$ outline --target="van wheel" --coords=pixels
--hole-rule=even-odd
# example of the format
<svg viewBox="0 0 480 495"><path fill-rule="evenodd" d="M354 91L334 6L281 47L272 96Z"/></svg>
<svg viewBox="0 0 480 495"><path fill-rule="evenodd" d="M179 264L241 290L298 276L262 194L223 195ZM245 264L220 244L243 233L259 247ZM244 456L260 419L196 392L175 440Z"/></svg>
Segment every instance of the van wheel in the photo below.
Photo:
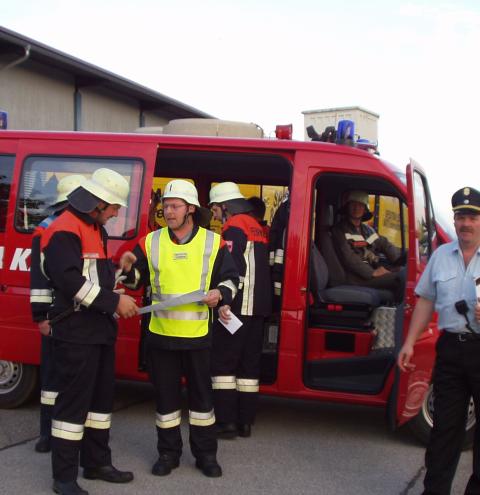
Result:
<svg viewBox="0 0 480 495"><path fill-rule="evenodd" d="M428 444L430 434L433 424L433 408L434 397L432 384L430 386L421 408L417 416L407 423L409 427L416 437L424 444ZM473 399L471 398L469 403L465 438L463 448L468 449L472 447L474 439L475 427L476 422Z"/></svg>
<svg viewBox="0 0 480 495"><path fill-rule="evenodd" d="M17 407L28 401L33 395L37 388L38 378L38 367L10 361L6 361L0 360L0 408L8 409Z"/></svg>

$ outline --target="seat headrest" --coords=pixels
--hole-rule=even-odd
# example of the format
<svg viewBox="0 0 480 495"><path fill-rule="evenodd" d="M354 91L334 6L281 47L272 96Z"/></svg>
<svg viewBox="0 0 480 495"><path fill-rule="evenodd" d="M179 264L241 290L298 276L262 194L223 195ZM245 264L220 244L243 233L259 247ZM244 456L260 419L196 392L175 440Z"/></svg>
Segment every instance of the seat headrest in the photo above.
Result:
<svg viewBox="0 0 480 495"><path fill-rule="evenodd" d="M330 227L333 225L334 221L334 214L333 205L325 205L321 212L321 225L325 227Z"/></svg>
<svg viewBox="0 0 480 495"><path fill-rule="evenodd" d="M322 255L316 245L312 242L310 266L311 290L315 303L323 302L322 292L327 286L329 274L327 265Z"/></svg>

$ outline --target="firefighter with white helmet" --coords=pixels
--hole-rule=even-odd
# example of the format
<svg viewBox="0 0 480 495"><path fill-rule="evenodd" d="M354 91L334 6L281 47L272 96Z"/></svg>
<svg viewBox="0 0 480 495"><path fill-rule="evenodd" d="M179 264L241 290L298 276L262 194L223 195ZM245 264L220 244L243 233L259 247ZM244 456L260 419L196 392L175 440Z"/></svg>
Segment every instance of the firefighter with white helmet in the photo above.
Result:
<svg viewBox="0 0 480 495"><path fill-rule="evenodd" d="M238 273L229 252L219 235L204 228L209 223L211 215L209 210L200 206L196 187L186 180L171 180L166 186L162 199L163 213L167 226L148 234L132 252L122 254L120 264L128 275L126 285L133 287L150 284L153 304L164 304L161 309L152 308L148 334L146 338L147 366L156 394L156 422L158 458L152 469L152 475L165 476L178 466L182 450L182 441L180 429L181 415L181 377L186 376L189 402L190 444L197 468L207 477L218 477L223 474L216 458L217 449L210 369L211 325L212 320L210 308L219 306L219 314L222 319L227 320L231 302L236 293L238 282ZM171 307L165 303L179 296L188 297L196 293L195 300L182 300Z"/></svg>
<svg viewBox="0 0 480 495"><path fill-rule="evenodd" d="M72 174L59 179L57 186L57 197L55 203L48 208L53 213L39 223L33 233L31 255L30 282L30 302L33 321L37 323L41 336L41 357L40 361L41 383L40 410L40 437L35 446L35 450L40 453L50 452L52 410L56 395L52 374L53 364L52 340L50 336L50 325L48 319L48 311L53 299L52 294L53 292L49 281L41 271L40 262L40 240L43 232L68 205L67 195L87 180L82 174Z"/></svg>
<svg viewBox="0 0 480 495"><path fill-rule="evenodd" d="M374 228L367 223L373 216L369 209L369 196L367 192L359 190L353 190L348 193L344 204L340 211L341 215L341 220L332 227L332 238L340 260L346 273L347 284L359 285L379 289L391 290L394 294L396 299L400 300L403 295L403 286L404 272L399 272L399 266L403 264L405 260L401 250L390 242L386 237L378 235Z"/></svg>
<svg viewBox="0 0 480 495"><path fill-rule="evenodd" d="M88 493L77 484L79 457L85 478L118 483L130 482L133 478L133 473L117 470L112 464L109 437L113 399L115 345L117 326L114 313L126 318L135 315L138 309L132 297L115 292L115 269L106 249L107 233L103 227L109 219L118 216L119 209L128 204L129 185L125 178L113 170L101 168L67 196L69 206L44 232L41 238L42 268L53 288L53 303L49 311L54 353L54 373L57 389L52 421L52 464L55 492L64 495L83 495Z"/></svg>
<svg viewBox="0 0 480 495"><path fill-rule="evenodd" d="M244 323L233 335L220 324L216 323L213 328L212 383L214 394L215 413L217 418L217 435L221 438L232 438L238 435L248 438L251 434L251 427L254 422L259 388L260 362L265 318L271 313L271 291L270 272L268 260L268 241L264 229L249 213L253 208L239 190L238 185L232 182L223 182L212 187L210 191L210 204L215 219L222 221L222 236L228 246L240 275L239 291L232 304L232 312Z"/></svg>

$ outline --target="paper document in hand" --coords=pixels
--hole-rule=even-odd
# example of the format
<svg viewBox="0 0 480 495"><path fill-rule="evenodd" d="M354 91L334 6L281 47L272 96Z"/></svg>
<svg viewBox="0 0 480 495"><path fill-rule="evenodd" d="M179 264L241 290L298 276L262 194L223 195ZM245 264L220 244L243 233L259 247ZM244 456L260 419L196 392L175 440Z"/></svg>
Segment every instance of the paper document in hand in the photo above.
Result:
<svg viewBox="0 0 480 495"><path fill-rule="evenodd" d="M243 324L238 317L237 317L232 313L230 312L231 319L230 319L228 323L224 323L223 321L219 319L220 323L233 335Z"/></svg>
<svg viewBox="0 0 480 495"><path fill-rule="evenodd" d="M198 290L192 292L175 297L164 301L139 308L138 314L145 314L145 313L163 310L163 309L196 302L201 302L205 296L205 292Z"/></svg>

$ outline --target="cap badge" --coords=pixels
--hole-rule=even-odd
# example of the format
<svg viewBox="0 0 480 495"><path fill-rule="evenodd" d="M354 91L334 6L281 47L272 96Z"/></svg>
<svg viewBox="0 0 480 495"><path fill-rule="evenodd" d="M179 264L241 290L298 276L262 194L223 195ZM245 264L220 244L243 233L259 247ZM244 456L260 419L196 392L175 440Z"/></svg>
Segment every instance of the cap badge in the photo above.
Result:
<svg viewBox="0 0 480 495"><path fill-rule="evenodd" d="M466 187L467 188L464 188L463 192L464 196L469 196L470 194L470 188Z"/></svg>
<svg viewBox="0 0 480 495"><path fill-rule="evenodd" d="M465 199L463 203L465 204L469 204L471 202L467 199Z"/></svg>

